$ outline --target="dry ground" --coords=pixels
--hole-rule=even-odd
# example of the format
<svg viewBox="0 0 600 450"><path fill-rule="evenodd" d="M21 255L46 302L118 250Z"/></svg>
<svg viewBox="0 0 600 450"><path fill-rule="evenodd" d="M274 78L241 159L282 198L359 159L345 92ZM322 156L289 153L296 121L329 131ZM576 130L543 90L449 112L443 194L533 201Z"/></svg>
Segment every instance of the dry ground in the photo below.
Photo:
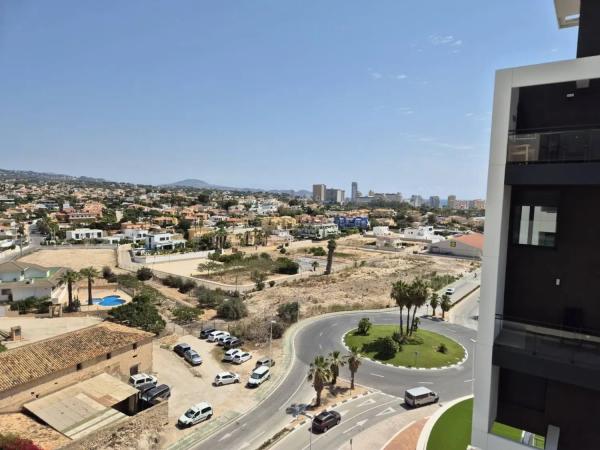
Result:
<svg viewBox="0 0 600 450"><path fill-rule="evenodd" d="M70 249L45 250L41 250L21 258L19 261L28 262L48 267L66 267L77 271L85 267L92 266L100 270L105 266L109 266L114 269L116 266L116 255L114 250L110 249Z"/></svg>
<svg viewBox="0 0 600 450"><path fill-rule="evenodd" d="M52 450L57 449L71 442L71 440L48 426L42 424L24 414L18 413L11 413L9 414L0 414L0 431L3 433L12 433L17 435L22 438L29 439L45 450Z"/></svg>

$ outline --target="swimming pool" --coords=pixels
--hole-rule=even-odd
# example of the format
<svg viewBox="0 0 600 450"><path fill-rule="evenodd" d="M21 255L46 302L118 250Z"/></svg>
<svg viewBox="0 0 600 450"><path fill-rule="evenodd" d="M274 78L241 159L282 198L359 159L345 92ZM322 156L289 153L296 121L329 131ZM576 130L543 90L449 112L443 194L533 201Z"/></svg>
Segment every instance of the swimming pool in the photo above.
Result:
<svg viewBox="0 0 600 450"><path fill-rule="evenodd" d="M125 300L119 297L121 296L117 295L111 295L103 298L101 298L93 299L93 304L106 307L119 306L125 303Z"/></svg>

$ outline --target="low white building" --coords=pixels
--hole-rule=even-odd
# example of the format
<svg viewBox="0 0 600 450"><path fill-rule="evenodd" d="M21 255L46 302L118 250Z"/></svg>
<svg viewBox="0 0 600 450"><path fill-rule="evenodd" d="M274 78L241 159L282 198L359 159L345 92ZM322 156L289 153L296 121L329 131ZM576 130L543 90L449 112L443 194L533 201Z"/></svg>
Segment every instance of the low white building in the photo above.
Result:
<svg viewBox="0 0 600 450"><path fill-rule="evenodd" d="M59 280L65 269L61 268L49 268L30 263L14 262L8 262L0 264L0 303L8 303L21 300L30 297L48 297L52 299L59 299L62 295L63 287Z"/></svg>
<svg viewBox="0 0 600 450"><path fill-rule="evenodd" d="M482 259L484 237L482 233L470 233L451 237L446 240L444 240L434 243L429 246L429 252L435 254L440 254L471 258Z"/></svg>
<svg viewBox="0 0 600 450"><path fill-rule="evenodd" d="M430 243L437 242L441 240L440 236L435 235L433 226L422 226L417 228L405 228L401 235L402 239L409 241L414 241L419 242Z"/></svg>
<svg viewBox="0 0 600 450"><path fill-rule="evenodd" d="M373 234L375 237L384 236L390 235L391 233L388 226L374 226L372 232L373 230Z"/></svg>
<svg viewBox="0 0 600 450"><path fill-rule="evenodd" d="M90 239L101 239L104 235L104 231L99 229L79 228L81 229L67 230L66 233L66 240L73 240L80 241Z"/></svg>
<svg viewBox="0 0 600 450"><path fill-rule="evenodd" d="M161 233L151 233L146 236L145 241L145 248L148 250L171 250L177 247L181 247L185 246L186 242L180 234L173 233L167 232Z"/></svg>
<svg viewBox="0 0 600 450"><path fill-rule="evenodd" d="M307 224L300 228L298 234L300 237L305 238L315 239L319 240L337 236L339 235L339 229L337 225L333 223L326 223L324 224Z"/></svg>
<svg viewBox="0 0 600 450"><path fill-rule="evenodd" d="M125 229L123 233L125 238L134 242L145 241L147 236L149 234L147 230L143 229L135 229L131 228L133 229Z"/></svg>

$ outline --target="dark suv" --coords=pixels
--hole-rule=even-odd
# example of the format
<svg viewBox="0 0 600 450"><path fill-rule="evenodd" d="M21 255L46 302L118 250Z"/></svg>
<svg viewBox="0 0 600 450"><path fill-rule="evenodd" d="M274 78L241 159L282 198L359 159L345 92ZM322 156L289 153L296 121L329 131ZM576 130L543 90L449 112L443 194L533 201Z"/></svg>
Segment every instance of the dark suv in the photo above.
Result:
<svg viewBox="0 0 600 450"><path fill-rule="evenodd" d="M183 357L185 353L189 350L191 350L191 346L186 343L182 343L175 346L174 345L173 351L178 355L182 357Z"/></svg>
<svg viewBox="0 0 600 450"><path fill-rule="evenodd" d="M224 343L224 348L227 350L234 348L239 347L243 344L242 340L236 337L232 339L226 340Z"/></svg>
<svg viewBox="0 0 600 450"><path fill-rule="evenodd" d="M210 327L208 328L202 329L202 330L199 335L200 338L202 339L206 339L211 332L216 331L216 329L212 327Z"/></svg>
<svg viewBox="0 0 600 450"><path fill-rule="evenodd" d="M312 431L316 433L316 432L320 432L324 433L330 428L334 426L339 424L341 420L341 415L336 411L324 411L319 414L313 419L312 424Z"/></svg>

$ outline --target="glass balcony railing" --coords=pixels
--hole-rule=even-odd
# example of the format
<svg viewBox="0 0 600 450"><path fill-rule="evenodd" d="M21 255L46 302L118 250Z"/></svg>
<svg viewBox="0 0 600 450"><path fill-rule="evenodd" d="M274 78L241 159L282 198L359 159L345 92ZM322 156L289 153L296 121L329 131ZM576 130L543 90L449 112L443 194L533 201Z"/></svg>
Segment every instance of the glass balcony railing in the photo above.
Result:
<svg viewBox="0 0 600 450"><path fill-rule="evenodd" d="M508 140L507 163L514 164L549 163L572 162L585 162L600 161L600 129L583 129L581 130L559 131L526 134L520 133L511 133Z"/></svg>

